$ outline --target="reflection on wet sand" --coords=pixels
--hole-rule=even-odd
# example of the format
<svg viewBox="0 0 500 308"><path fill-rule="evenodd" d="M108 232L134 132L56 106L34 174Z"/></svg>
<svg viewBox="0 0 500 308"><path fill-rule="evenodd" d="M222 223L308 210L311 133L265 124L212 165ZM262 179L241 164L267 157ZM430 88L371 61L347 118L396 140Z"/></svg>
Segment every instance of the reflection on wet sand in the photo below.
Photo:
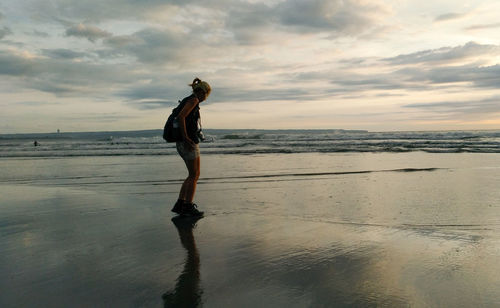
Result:
<svg viewBox="0 0 500 308"><path fill-rule="evenodd" d="M198 307L201 303L202 290L200 288L200 260L193 234L193 230L196 226L196 223L201 217L183 217L177 216L171 219L177 229L182 245L187 251L187 255L182 273L178 277L174 290L166 292L162 297L164 302L164 307Z"/></svg>

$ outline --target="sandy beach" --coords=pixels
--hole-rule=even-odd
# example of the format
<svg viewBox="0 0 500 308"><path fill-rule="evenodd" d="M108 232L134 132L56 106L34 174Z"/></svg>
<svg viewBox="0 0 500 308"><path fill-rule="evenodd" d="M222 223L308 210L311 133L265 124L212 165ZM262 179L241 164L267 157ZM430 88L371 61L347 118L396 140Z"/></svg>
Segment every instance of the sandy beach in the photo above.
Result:
<svg viewBox="0 0 500 308"><path fill-rule="evenodd" d="M0 271L0 307L180 307L184 306L227 307L492 307L500 305L500 235L500 156L496 154L435 154L414 152L410 153L385 153L226 155L207 155L202 157L202 171L195 202L207 213L200 221L174 219L170 211L185 173L178 156L73 157L57 158L7 158L0 160Z"/></svg>

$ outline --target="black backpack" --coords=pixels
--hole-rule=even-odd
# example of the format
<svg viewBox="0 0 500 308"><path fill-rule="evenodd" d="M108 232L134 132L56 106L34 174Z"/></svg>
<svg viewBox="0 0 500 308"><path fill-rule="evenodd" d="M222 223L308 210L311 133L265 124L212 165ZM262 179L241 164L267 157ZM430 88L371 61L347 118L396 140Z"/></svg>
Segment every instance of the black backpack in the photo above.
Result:
<svg viewBox="0 0 500 308"><path fill-rule="evenodd" d="M192 95L185 98L181 101L179 101L179 105L173 109L166 122L164 128L163 135L163 139L167 142L178 142L182 141L182 135L180 131L180 126L174 127L174 122L177 116L183 108L188 100ZM200 115L199 110L199 105L196 105L190 113L185 119L186 123L186 127L187 133L190 139L196 144L200 142L199 136L201 129L197 126L199 126Z"/></svg>

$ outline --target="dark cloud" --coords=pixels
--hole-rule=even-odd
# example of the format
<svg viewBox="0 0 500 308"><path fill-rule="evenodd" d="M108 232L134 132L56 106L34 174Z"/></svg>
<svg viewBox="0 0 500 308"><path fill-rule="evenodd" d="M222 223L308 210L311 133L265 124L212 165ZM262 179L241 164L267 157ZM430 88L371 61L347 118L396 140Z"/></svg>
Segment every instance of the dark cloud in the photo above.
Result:
<svg viewBox="0 0 500 308"><path fill-rule="evenodd" d="M139 73L130 73L130 65L93 63L86 61L60 61L79 54L66 50L55 50L47 50L44 52L54 56L49 58L35 57L27 57L9 52L5 51L0 51L0 75L5 75L15 78L27 88L35 89L59 95L74 95L79 96L92 94L92 98L108 97L109 89L112 87L131 84L145 77Z"/></svg>
<svg viewBox="0 0 500 308"><path fill-rule="evenodd" d="M482 45L471 42L462 46L448 47L432 50L426 50L410 54L400 55L392 58L372 59L368 61L363 61L358 58L339 60L340 65L333 69L318 71L312 71L295 74L289 74L286 79L291 83L300 84L317 81L322 82L329 80L332 86L327 89L318 90L318 95L337 95L351 93L358 93L375 90L389 91L394 90L400 90L417 91L434 89L438 86L442 88L461 86L463 89L482 88L500 89L500 64L494 65L485 65L492 57L500 55L500 47L496 45ZM356 73L353 67L361 67L374 73ZM467 63L462 65L455 65L459 61Z"/></svg>
<svg viewBox="0 0 500 308"><path fill-rule="evenodd" d="M431 112L435 114L445 114L451 117L456 116L486 115L490 115L496 113L500 113L500 97L498 96L493 97L481 100L463 101L450 101L426 103L419 103L409 104L402 106L405 108L418 109L422 111Z"/></svg>
<svg viewBox="0 0 500 308"><path fill-rule="evenodd" d="M0 75L17 76L31 76L39 70L39 66L34 60L15 55L5 51L0 50Z"/></svg>
<svg viewBox="0 0 500 308"><path fill-rule="evenodd" d="M472 25L468 27L465 28L465 30L480 30L489 29L500 28L500 23L495 23L491 24L480 24Z"/></svg>
<svg viewBox="0 0 500 308"><path fill-rule="evenodd" d="M42 54L48 57L55 59L74 59L83 58L87 56L89 54L81 52L76 52L69 49L42 49Z"/></svg>
<svg viewBox="0 0 500 308"><path fill-rule="evenodd" d="M133 0L110 0L106 1L92 0L81 1L67 0L53 0L48 3L45 1L35 1L30 8L33 15L40 19L51 21L61 21L58 17L63 16L68 19L73 20L85 20L92 23L97 23L110 20L139 20L147 16L152 12L156 12L164 8L168 5L181 6L188 5L198 1L160 0L145 0L141 1ZM206 1L205 5L209 5L212 1Z"/></svg>
<svg viewBox="0 0 500 308"><path fill-rule="evenodd" d="M116 48L120 48L129 45L141 43L137 35L122 35L120 36L113 36L106 39L105 42L109 45Z"/></svg>
<svg viewBox="0 0 500 308"><path fill-rule="evenodd" d="M380 2L373 1L369 2L365 2L352 0L304 0L300 1L290 0L279 3L276 9L279 20L282 25L294 27L302 31L317 31L319 30L341 34L357 36L361 34L366 30L374 26L381 16L387 14Z"/></svg>
<svg viewBox="0 0 500 308"><path fill-rule="evenodd" d="M484 45L471 42L464 45L453 47L447 47L431 50L426 50L410 54L400 55L395 57L382 59L383 62L404 67L391 73L391 75L399 79L413 84L432 85L462 84L466 86L494 88L500 88L500 65L486 65L492 58L500 55L500 46L496 45ZM471 63L460 65L449 65L458 62L468 61ZM410 64L419 64L419 66L406 66ZM387 78L382 78L382 80L387 80Z"/></svg>
<svg viewBox="0 0 500 308"><path fill-rule="evenodd" d="M497 89L500 88L500 65L497 65L481 67L472 65L463 65L465 66L440 67L429 69L409 69L400 71L401 74L406 74L409 80L416 82L423 82L433 84L448 84L467 83L477 87L493 88Z"/></svg>
<svg viewBox="0 0 500 308"><path fill-rule="evenodd" d="M78 92L80 94L84 91L78 91L77 87L69 83L57 82L54 80L49 80L42 78L35 78L31 84L31 88L50 93L54 94L58 96L69 96Z"/></svg>
<svg viewBox="0 0 500 308"><path fill-rule="evenodd" d="M249 44L258 43L261 38L270 33L279 31L297 33L322 32L328 33L333 38L344 36L360 36L378 26L382 23L382 17L388 15L381 2L376 1L366 2L351 0L285 0L273 6L261 3L240 3L227 7L228 14L225 22L226 30L233 34L238 43Z"/></svg>
<svg viewBox="0 0 500 308"><path fill-rule="evenodd" d="M466 44L461 46L451 47L445 47L437 49L425 50L410 54L399 55L395 57L381 59L384 61L393 65L412 64L431 62L437 62L444 63L466 59L472 57L492 55L500 55L500 46L496 45L484 45L473 42L469 42Z"/></svg>
<svg viewBox="0 0 500 308"><path fill-rule="evenodd" d="M166 1L156 0L140 1L132 0L88 1L56 0L49 5L44 2L36 2L32 9L34 14L46 20L59 22L66 26L72 25L65 33L70 36L84 37L92 41L102 38L112 37L110 33L95 27L85 24L73 25L75 21L85 20L86 22L95 24L111 20L144 20L157 12L181 9L198 19L196 23L191 20L184 20L182 24L188 32L197 33L201 30L205 32L215 30L206 25L216 25L224 27L216 30L227 34L227 39L233 38L236 43L247 44L254 44L270 34L278 31L303 33L314 32L322 32L329 33L332 38L343 36L359 36L378 27L383 24L383 18L389 14L382 0L363 1L355 0L286 0L274 4L252 3L241 1L218 0L196 1ZM64 19L59 18L64 15Z"/></svg>
<svg viewBox="0 0 500 308"><path fill-rule="evenodd" d="M273 12L273 8L261 3L252 4L246 3L245 4L241 3L241 5L235 6L230 6L226 19L224 22L226 28L233 36L236 42L242 44L254 44L259 42L266 30L272 28L274 23L276 22L276 14Z"/></svg>
<svg viewBox="0 0 500 308"><path fill-rule="evenodd" d="M436 17L434 21L437 22L447 21L459 19L464 17L468 15L465 13L446 13L448 14L443 14Z"/></svg>
<svg viewBox="0 0 500 308"><path fill-rule="evenodd" d="M356 91L383 90L412 90L414 91L431 89L434 86L448 87L449 86L462 86L466 88L474 87L479 88L487 88L500 89L500 65L486 66L465 65L461 66L450 66L427 68L405 68L388 73L367 75L357 74L342 74L342 78L331 82L339 87L329 90L333 93Z"/></svg>
<svg viewBox="0 0 500 308"><path fill-rule="evenodd" d="M322 90L318 89L308 94L312 97L314 92L317 97L322 98L330 96L343 95L355 93L360 96L362 91L381 90L424 90L430 87L429 85L420 81L413 80L414 76L411 71L401 70L395 70L391 72L383 73L379 73L365 74L349 72L343 68L336 68L336 69L317 72L308 72L296 74L289 81L299 85L305 82L312 82L316 81L320 82L329 81L330 85ZM373 65L373 69L381 67Z"/></svg>
<svg viewBox="0 0 500 308"><path fill-rule="evenodd" d="M73 36L78 37L87 38L89 41L94 42L98 39L104 38L112 36L113 35L109 32L103 30L94 26L82 24L80 22L80 24L73 26L70 28L66 30L66 36Z"/></svg>
<svg viewBox="0 0 500 308"><path fill-rule="evenodd" d="M42 31L35 30L31 33L35 36L45 38L49 37L51 36L47 33Z"/></svg>
<svg viewBox="0 0 500 308"><path fill-rule="evenodd" d="M6 36L12 34L12 30L11 32L10 28L3 26L5 27L0 28L0 39L2 39Z"/></svg>
<svg viewBox="0 0 500 308"><path fill-rule="evenodd" d="M129 56L134 58L139 62L143 64L150 64L155 66L173 63L178 66L196 60L198 55L202 54L199 45L192 36L184 35L170 31L167 29L164 30L152 28L146 28L130 35L112 36L107 37L104 41L105 49L98 50L97 52L101 57L112 58Z"/></svg>

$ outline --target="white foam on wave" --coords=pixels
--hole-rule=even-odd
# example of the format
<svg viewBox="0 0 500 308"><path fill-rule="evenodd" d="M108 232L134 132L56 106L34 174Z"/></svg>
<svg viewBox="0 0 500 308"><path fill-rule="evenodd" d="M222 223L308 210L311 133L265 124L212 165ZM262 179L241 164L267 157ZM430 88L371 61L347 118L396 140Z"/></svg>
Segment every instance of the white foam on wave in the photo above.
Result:
<svg viewBox="0 0 500 308"><path fill-rule="evenodd" d="M207 154L230 154L307 153L311 152L324 153L351 152L402 152L421 151L433 153L500 153L500 131L427 132L384 132L304 130L205 130L210 142L201 145L202 153ZM120 132L47 134L0 135L0 157L52 157L85 156L157 155L171 155L176 154L173 144L166 144L161 137L161 131L142 131ZM38 142L39 146L34 146L34 139Z"/></svg>

